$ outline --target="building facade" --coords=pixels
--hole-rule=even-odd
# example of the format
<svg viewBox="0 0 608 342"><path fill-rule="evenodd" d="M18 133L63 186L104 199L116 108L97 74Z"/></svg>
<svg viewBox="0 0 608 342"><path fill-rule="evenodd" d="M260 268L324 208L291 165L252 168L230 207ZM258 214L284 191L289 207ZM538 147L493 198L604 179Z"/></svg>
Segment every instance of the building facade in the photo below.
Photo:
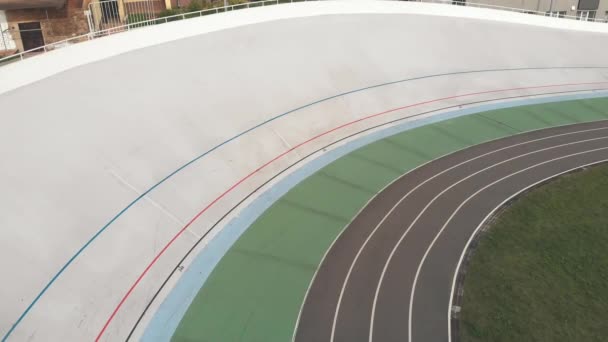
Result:
<svg viewBox="0 0 608 342"><path fill-rule="evenodd" d="M24 51L35 49L50 43L54 43L80 35L88 33L89 29L85 13L86 0L0 0L0 8L4 13L6 30L4 35L9 35L17 50Z"/></svg>
<svg viewBox="0 0 608 342"><path fill-rule="evenodd" d="M0 53L5 54L16 51L35 51L42 46L63 41L78 36L90 34L97 36L123 29L125 25L132 24L156 18L164 11L172 9L187 7L193 0L0 0L0 26L3 31L0 42ZM224 0L196 0L205 5L224 5ZM243 2L244 0L233 0L232 2Z"/></svg>
<svg viewBox="0 0 608 342"><path fill-rule="evenodd" d="M591 20L593 19L608 22L608 0L473 0L469 2L480 3L513 8L519 8L530 11L539 12L544 12L550 16L575 16L582 20Z"/></svg>
<svg viewBox="0 0 608 342"><path fill-rule="evenodd" d="M92 32L101 31L123 26L129 23L151 19L164 10L171 8L173 3L178 4L178 0L0 0L0 25L3 29L5 41L9 41L13 44L4 43L0 39L0 51L14 50L23 51L31 51L48 44L60 42L78 36L86 35Z"/></svg>

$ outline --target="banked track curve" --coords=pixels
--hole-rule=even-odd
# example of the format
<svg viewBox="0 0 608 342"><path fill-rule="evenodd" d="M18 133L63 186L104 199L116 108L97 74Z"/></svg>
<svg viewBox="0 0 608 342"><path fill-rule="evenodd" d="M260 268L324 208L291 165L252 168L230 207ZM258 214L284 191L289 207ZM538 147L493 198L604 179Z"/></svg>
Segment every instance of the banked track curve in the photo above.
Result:
<svg viewBox="0 0 608 342"><path fill-rule="evenodd" d="M462 255L471 237L488 216L510 198L530 187L569 171L608 160L608 120L544 129L512 136L477 145L437 159L402 176L371 200L335 241L319 268L306 297L296 329L295 341L451 341L450 324L453 284Z"/></svg>

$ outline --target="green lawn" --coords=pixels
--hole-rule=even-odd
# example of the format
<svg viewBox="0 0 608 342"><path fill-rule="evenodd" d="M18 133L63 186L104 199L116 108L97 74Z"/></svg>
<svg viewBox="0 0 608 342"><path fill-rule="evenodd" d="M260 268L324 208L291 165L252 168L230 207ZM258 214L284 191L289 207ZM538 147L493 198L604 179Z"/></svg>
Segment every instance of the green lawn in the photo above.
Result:
<svg viewBox="0 0 608 342"><path fill-rule="evenodd" d="M488 232L482 236L467 271L465 279L461 321L461 336L463 342L476 341L608 341L608 165L602 165L562 177L525 195L499 216Z"/></svg>

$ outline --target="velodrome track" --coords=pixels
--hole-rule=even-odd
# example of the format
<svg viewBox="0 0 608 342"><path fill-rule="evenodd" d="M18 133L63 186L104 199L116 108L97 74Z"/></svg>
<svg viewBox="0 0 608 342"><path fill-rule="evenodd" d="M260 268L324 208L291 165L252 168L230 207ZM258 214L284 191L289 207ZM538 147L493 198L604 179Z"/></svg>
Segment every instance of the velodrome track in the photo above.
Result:
<svg viewBox="0 0 608 342"><path fill-rule="evenodd" d="M585 94L606 89L608 51L599 48L606 39L607 26L477 9L391 2L328 2L277 6L218 15L143 29L88 42L0 68L0 105L3 120L0 133L1 170L0 265L11 273L1 284L0 334L4 340L70 341L75 340L125 340L165 279L177 265L186 266L241 209L281 179L266 182L285 168L308 156L304 163L347 143L352 134L397 120L422 119L476 103L500 102L510 98L541 98L558 94ZM180 277L176 272L151 305L134 336L140 337L149 320ZM202 238L203 243L182 263L182 256ZM321 148L346 139L325 151Z"/></svg>
<svg viewBox="0 0 608 342"><path fill-rule="evenodd" d="M435 160L401 177L376 196L349 225L332 246L317 273L306 299L297 330L296 341L443 341L451 339L450 321L454 282L465 248L476 229L498 208L511 198L525 189L568 171L608 160L608 120L541 130L509 137L478 145Z"/></svg>

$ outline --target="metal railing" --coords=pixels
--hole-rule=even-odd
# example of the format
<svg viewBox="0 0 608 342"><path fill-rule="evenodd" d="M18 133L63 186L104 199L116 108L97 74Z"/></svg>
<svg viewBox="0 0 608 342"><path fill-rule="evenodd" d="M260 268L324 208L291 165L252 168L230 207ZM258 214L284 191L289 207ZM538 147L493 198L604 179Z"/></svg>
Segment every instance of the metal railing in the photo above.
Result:
<svg viewBox="0 0 608 342"><path fill-rule="evenodd" d="M318 1L323 0L265 0L231 5L178 14L130 23L92 32L87 34L48 44L43 46L6 57L0 59L0 65L12 60L22 60L30 56L54 50L71 44L93 39L145 26L154 25L203 16L213 14L228 12L236 10L290 3ZM547 16L552 16L547 12L535 11L519 8L515 8L495 5L454 0L417 0L421 2L454 5L493 9L536 15ZM561 19L582 20L579 17L563 15L558 17ZM607 20L594 18L584 21L603 22Z"/></svg>
<svg viewBox="0 0 608 342"><path fill-rule="evenodd" d="M265 0L231 5L191 12L183 13L147 20L138 21L134 23L128 23L125 25L116 26L63 40L25 51L6 57L0 59L0 66L13 60L22 60L28 57L51 51L71 44L93 39L118 33L145 26L155 25L165 23L208 15L227 12L244 9L290 3L309 2L322 0Z"/></svg>
<svg viewBox="0 0 608 342"><path fill-rule="evenodd" d="M553 12L548 12L531 10L522 8L515 8L489 4L470 2L461 1L455 0L420 0L419 2L446 4L481 8L494 9L505 11L515 12L519 13L543 16L566 19L582 21L597 22L604 23L608 22L607 18L582 18L578 16L565 15L561 15L555 16L557 10L553 9ZM587 12L593 12L591 11L584 11Z"/></svg>
<svg viewBox="0 0 608 342"><path fill-rule="evenodd" d="M164 0L137 0L133 1L119 0L102 0L89 3L88 7L88 11L90 15L90 19L89 24L91 32L95 32L109 28L124 26L152 20L158 17L159 13L163 11L165 4Z"/></svg>

